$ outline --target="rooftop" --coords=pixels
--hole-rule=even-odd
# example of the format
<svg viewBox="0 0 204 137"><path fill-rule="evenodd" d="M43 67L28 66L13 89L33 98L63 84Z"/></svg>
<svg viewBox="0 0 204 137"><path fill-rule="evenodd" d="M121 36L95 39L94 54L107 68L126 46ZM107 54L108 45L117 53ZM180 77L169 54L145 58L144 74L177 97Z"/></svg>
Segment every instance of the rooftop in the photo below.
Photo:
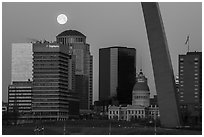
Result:
<svg viewBox="0 0 204 137"><path fill-rule="evenodd" d="M57 35L57 37L62 36L78 36L87 37L85 35L80 32L76 30L68 30L64 31Z"/></svg>

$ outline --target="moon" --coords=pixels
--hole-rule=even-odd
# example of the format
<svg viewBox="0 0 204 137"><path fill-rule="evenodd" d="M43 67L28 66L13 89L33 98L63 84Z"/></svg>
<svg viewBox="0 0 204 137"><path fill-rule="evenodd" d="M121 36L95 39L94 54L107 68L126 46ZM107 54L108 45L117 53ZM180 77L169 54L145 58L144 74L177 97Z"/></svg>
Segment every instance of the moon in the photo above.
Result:
<svg viewBox="0 0 204 137"><path fill-rule="evenodd" d="M58 14L57 21L59 24L65 24L67 21L67 16L64 14L60 14L59 16Z"/></svg>

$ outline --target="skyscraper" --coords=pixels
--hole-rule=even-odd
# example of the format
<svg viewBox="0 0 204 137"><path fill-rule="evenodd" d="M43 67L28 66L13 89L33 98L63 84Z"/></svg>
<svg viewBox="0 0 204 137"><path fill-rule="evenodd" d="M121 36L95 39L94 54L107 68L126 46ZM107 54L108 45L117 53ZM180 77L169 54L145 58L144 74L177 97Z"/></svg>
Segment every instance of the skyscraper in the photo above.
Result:
<svg viewBox="0 0 204 137"><path fill-rule="evenodd" d="M93 80L92 82L93 76L92 77L93 71L93 58L90 52L90 48L89 44L86 43L86 36L80 32L79 32L75 30L67 30L63 32L56 36L57 42L67 46L71 49L72 49L73 55L77 56L76 57L76 73L75 71L76 77L76 82L75 80L76 86L76 91L80 96L79 95L80 101L80 109L90 109L92 105L93 97Z"/></svg>
<svg viewBox="0 0 204 137"><path fill-rule="evenodd" d="M179 96L178 96L180 108L181 109L184 122L188 122L193 121L198 123L199 119L201 122L201 115L202 95L202 53L200 52L187 52L187 54L185 55L179 55Z"/></svg>
<svg viewBox="0 0 204 137"><path fill-rule="evenodd" d="M45 42L43 43L34 43L33 46L33 85L32 106L32 110L36 119L59 120L65 120L71 117L76 117L79 112L79 101L76 92L72 89L74 82L74 75L75 74L71 75L73 71L72 57L74 57L70 54L70 48L65 45L54 43Z"/></svg>
<svg viewBox="0 0 204 137"><path fill-rule="evenodd" d="M11 81L27 81L28 79L32 80L32 53L33 55L32 47L32 43L13 43L12 46L12 53L11 76Z"/></svg>
<svg viewBox="0 0 204 137"><path fill-rule="evenodd" d="M132 90L135 83L136 69L136 51L134 48L120 47L111 47L107 48L103 48L99 49L99 99L100 101L111 100L115 100L120 104L131 104L132 100Z"/></svg>

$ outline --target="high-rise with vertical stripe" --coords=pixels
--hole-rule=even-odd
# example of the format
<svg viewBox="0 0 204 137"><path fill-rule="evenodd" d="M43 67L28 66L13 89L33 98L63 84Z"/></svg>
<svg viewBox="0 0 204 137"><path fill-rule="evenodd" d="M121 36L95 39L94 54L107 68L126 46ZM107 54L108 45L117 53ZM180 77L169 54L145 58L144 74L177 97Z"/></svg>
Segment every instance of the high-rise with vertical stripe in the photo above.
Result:
<svg viewBox="0 0 204 137"><path fill-rule="evenodd" d="M122 47L110 47L106 48L101 48L99 51L99 100L102 101L111 100L115 100L120 104L131 104L132 98L132 90L135 83L136 69L136 49L132 48Z"/></svg>

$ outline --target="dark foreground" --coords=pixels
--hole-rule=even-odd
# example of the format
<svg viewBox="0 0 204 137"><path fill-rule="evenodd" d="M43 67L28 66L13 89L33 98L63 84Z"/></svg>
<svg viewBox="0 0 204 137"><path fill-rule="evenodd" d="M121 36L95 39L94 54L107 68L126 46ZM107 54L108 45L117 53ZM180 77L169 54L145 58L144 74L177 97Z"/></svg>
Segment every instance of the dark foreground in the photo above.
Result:
<svg viewBox="0 0 204 137"><path fill-rule="evenodd" d="M36 134L43 135L65 135L63 134L70 135L156 135L154 134L161 135L202 135L202 131L196 130L179 129L175 129L163 128L157 127L155 132L155 127L146 126L142 126L134 123L129 124L125 123L118 123L120 122L115 123L111 123L108 121L99 122L97 121L85 121L81 122L77 121L69 121L71 122L62 123L64 122L58 123L48 123L28 124L13 126L3 126L2 129L2 134L5 135L38 135Z"/></svg>

